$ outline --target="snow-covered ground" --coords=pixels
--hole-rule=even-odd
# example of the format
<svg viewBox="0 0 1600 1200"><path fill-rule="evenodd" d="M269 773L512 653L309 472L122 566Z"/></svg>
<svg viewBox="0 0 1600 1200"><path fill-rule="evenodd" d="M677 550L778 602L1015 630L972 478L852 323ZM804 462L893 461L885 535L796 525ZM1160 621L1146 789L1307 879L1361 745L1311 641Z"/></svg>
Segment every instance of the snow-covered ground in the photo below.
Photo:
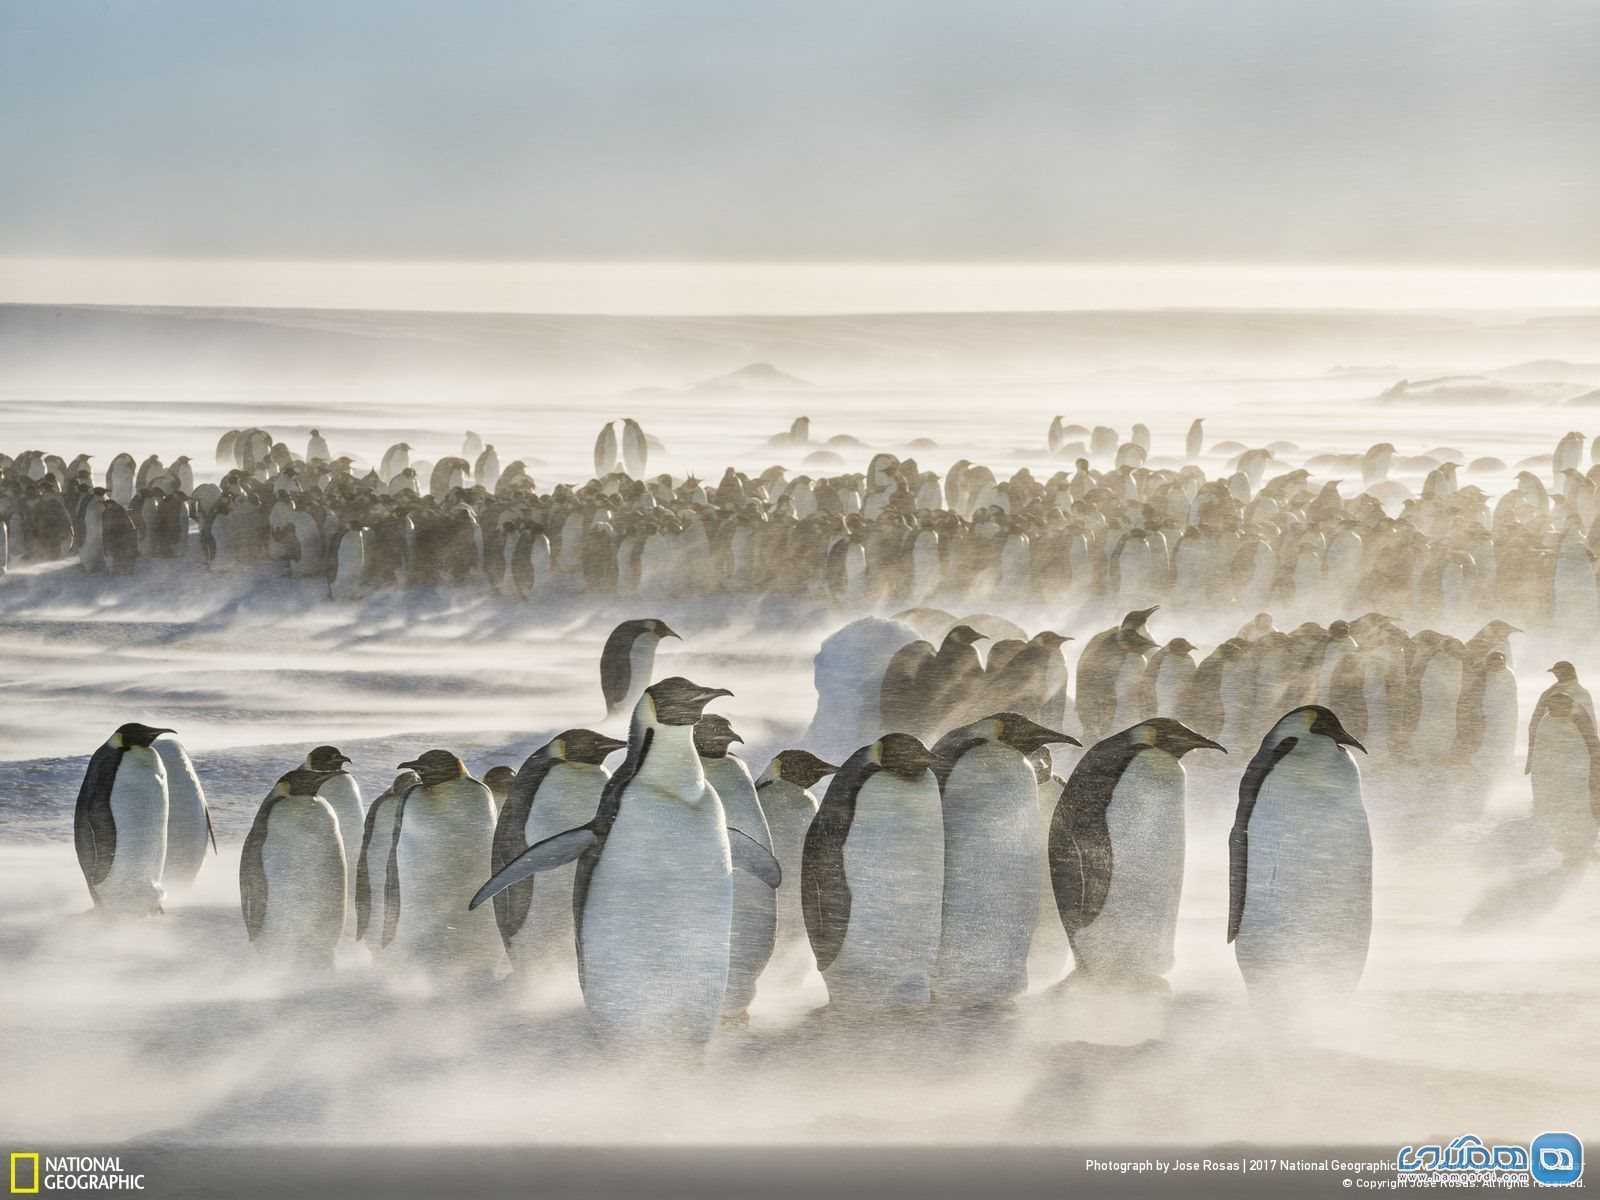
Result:
<svg viewBox="0 0 1600 1200"><path fill-rule="evenodd" d="M396 764L436 745L456 750L476 773L521 759L563 727L604 724L596 661L607 631L627 616L663 616L685 639L664 643L658 669L733 690L723 710L746 737L752 768L802 737L815 709L811 659L848 616L814 605L713 596L654 605L562 597L537 605L440 589L334 605L322 583L260 575L211 576L196 562L145 562L135 578L81 576L75 565L19 567L0 580L0 1061L18 1085L0 1089L0 1127L27 1141L609 1142L1404 1142L1458 1135L1519 1138L1600 1118L1600 1050L1590 1032L1600 996L1600 885L1593 870L1564 892L1522 828L1527 780L1515 776L1477 823L1452 827L1417 815L1414 795L1371 794L1376 848L1375 936L1364 985L1351 1005L1295 1030L1268 1028L1250 1010L1225 937L1228 793L1254 747L1233 748L1226 778L1195 798L1172 998L1107 1013L1039 984L1016 1015L987 1021L937 1017L882 1030L839 1032L806 1015L825 998L819 978L790 962L768 973L746 1029L720 1035L700 1068L670 1072L604 1060L591 1045L574 995L529 996L508 983L463 996L379 978L351 946L334 981L300 988L260 974L237 912L239 843L270 784L318 742L340 745L369 800L389 784ZM1135 337L1016 354L981 320L957 343L948 328L887 343L879 327L764 323L759 336L685 318L642 351L637 329L611 322L549 374L522 360L490 371L462 351L456 318L422 374L339 363L290 375L212 359L197 373L176 352L146 357L126 380L113 378L118 359L67 353L0 372L0 450L192 457L204 476L223 430L259 424L299 449L314 426L341 452L371 461L399 439L430 460L455 452L469 427L544 484L584 479L600 422L631 414L666 447L650 468L717 479L724 466L798 465L804 454L765 445L803 412L854 471L883 449L941 469L959 457L1046 477L1049 419L1152 429L1152 465L1177 458L1190 419L1206 417L1208 443L1286 441L1285 464L1390 440L1406 455L1443 447L1506 464L1471 481L1494 493L1570 428L1600 434L1600 410L1533 397L1517 408L1377 401L1398 380L1487 372L1535 358L1600 361L1594 322L1502 322L1482 336L1366 314L1354 333L1334 316L1287 361L1278 344L1255 365L1153 340L1140 370ZM212 803L221 852L160 920L109 925L91 917L71 841L72 806L87 755L125 719L176 728L192 752ZM1592 631L1544 631L1514 643L1525 715L1556 656L1600 677ZM1116 615L1075 606L1012 606L997 596L985 606L1032 631L1048 626L1084 639ZM1213 645L1252 614L1156 615L1153 632ZM753 361L770 361L809 384L768 390L693 385ZM427 319L414 316L404 336L427 341ZM459 374L436 369L460 352Z"/></svg>

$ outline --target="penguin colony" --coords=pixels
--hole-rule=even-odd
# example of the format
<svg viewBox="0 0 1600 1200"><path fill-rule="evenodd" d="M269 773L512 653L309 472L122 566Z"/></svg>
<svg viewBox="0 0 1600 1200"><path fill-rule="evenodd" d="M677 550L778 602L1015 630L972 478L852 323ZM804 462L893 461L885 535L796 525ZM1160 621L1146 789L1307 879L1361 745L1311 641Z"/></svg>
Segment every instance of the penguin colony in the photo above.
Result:
<svg viewBox="0 0 1600 1200"><path fill-rule="evenodd" d="M879 733L835 765L799 747L783 750L756 776L736 753L743 738L712 706L731 692L676 676L655 679L655 649L672 631L655 618L624 622L607 640L600 670L605 705L635 694L625 737L574 727L480 782L453 751L435 748L396 765L393 783L367 807L338 747L318 745L268 789L242 848L238 887L245 934L264 960L297 971L330 971L342 941L363 942L379 969L413 968L436 980L487 980L504 968L533 985L575 982L602 1045L700 1047L722 1027L741 1025L774 963L808 953L826 986L830 1017L882 1019L930 1009L1007 1011L1029 986L1028 961L1046 916L1070 943L1074 971L1062 986L1124 994L1165 990L1182 902L1190 759L1229 761L1237 800L1227 847L1227 936L1253 1003L1289 1006L1348 995L1362 977L1373 920L1372 843L1362 776L1378 756L1331 704L1370 644L1379 667L1359 675L1361 695L1404 709L1414 674L1425 701L1408 737L1463 738L1459 701L1435 730L1426 720L1435 660L1468 661L1377 616L1342 628L1278 634L1265 617L1251 623L1224 661L1252 665L1239 682L1211 680L1207 659L1169 688L1168 665L1194 649L1179 638L1157 652L1145 608L1089 639L1073 701L1061 676L1041 662L1010 695L1021 706L970 716L959 697L982 698L1034 646L1061 660L1062 635L1018 640L981 662L975 625L960 622L900 664L927 701L918 734L890 727L900 696L884 689ZM78 800L74 836L94 907L116 917L159 915L170 889L188 885L214 838L195 767L171 730L125 723L91 757ZM1528 760L1534 824L1570 868L1593 853L1600 807L1600 752L1591 699L1565 661L1534 711ZM1511 629L1487 629L1471 670L1499 678ZM1511 741L1499 723L1480 734L1510 770ZM1055 773L1051 748L1086 747L1065 779ZM1088 740L1059 729L1071 703ZM1491 695L1483 679L1459 683L1460 694Z"/></svg>
<svg viewBox="0 0 1600 1200"><path fill-rule="evenodd" d="M345 602L395 586L454 585L532 601L559 591L656 599L706 592L804 597L864 611L964 599L1149 606L1197 612L1271 609L1295 622L1335 611L1384 613L1397 620L1450 625L1500 618L1528 628L1588 631L1600 623L1600 441L1568 433L1551 454L1520 463L1511 488L1495 498L1459 476L1511 472L1507 464L1442 448L1409 457L1383 442L1360 454L1298 457L1293 445L1207 444L1197 421L1181 458L1151 458L1149 430L1088 429L1055 419L1042 451L1064 466L1044 480L1023 468L1006 477L962 459L942 476L882 452L860 473L828 473L845 462L830 446L815 445L798 475L776 465L752 476L729 467L717 483L645 473L660 445L631 420L606 425L596 443L593 480L541 490L521 459L502 465L495 448L469 432L459 454L422 462L403 441L363 468L313 430L302 455L260 428L227 432L216 447L217 481L198 482L191 458L118 455L101 471L88 455L0 454L0 565L75 559L85 573L130 574L147 558L193 559L220 573L266 565L314 581ZM771 442L785 452L813 448L806 417ZM1424 475L1417 494L1390 474Z"/></svg>

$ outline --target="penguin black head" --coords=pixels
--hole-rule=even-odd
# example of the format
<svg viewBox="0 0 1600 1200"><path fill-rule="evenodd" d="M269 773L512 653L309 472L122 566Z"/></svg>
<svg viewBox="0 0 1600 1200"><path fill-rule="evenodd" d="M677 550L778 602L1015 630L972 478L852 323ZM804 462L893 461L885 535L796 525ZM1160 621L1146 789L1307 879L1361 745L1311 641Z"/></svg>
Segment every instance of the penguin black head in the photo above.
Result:
<svg viewBox="0 0 1600 1200"><path fill-rule="evenodd" d="M515 778L516 772L511 766L501 764L490 768L483 778L483 782L490 790L498 802L504 800Z"/></svg>
<svg viewBox="0 0 1600 1200"><path fill-rule="evenodd" d="M1121 628L1125 631L1142 631L1151 616L1160 609L1158 605L1147 609L1131 611L1125 615L1121 623Z"/></svg>
<svg viewBox="0 0 1600 1200"><path fill-rule="evenodd" d="M431 749L414 760L398 764L398 769L410 769L416 771L425 786L434 786L466 777L468 773L462 760L451 751L440 749Z"/></svg>
<svg viewBox="0 0 1600 1200"><path fill-rule="evenodd" d="M1196 648L1193 643L1182 637L1177 637L1167 642L1166 650L1181 655L1193 652Z"/></svg>
<svg viewBox="0 0 1600 1200"><path fill-rule="evenodd" d="M1202 735L1173 718L1157 717L1143 722L1129 731L1141 742L1162 750L1176 758L1180 758L1192 750L1209 749L1227 753L1226 749L1218 743Z"/></svg>
<svg viewBox="0 0 1600 1200"><path fill-rule="evenodd" d="M985 640L988 635L979 632L970 626L963 624L958 624L948 631L943 640L945 645L970 646L981 640Z"/></svg>
<svg viewBox="0 0 1600 1200"><path fill-rule="evenodd" d="M735 732L727 718L720 714L706 714L695 724L694 741L696 750L702 757L714 759L726 757L733 743L743 743L744 739Z"/></svg>
<svg viewBox="0 0 1600 1200"><path fill-rule="evenodd" d="M669 726L694 726L700 719L706 706L715 698L734 695L730 690L699 685L676 675L646 688L645 695L653 707L655 720L658 724Z"/></svg>
<svg viewBox="0 0 1600 1200"><path fill-rule="evenodd" d="M1568 661L1563 660L1556 663L1548 669L1560 683L1575 682L1578 678L1576 668Z"/></svg>
<svg viewBox="0 0 1600 1200"><path fill-rule="evenodd" d="M312 770L338 773L344 765L352 761L337 748L330 745L315 747L307 756L304 765Z"/></svg>
<svg viewBox="0 0 1600 1200"><path fill-rule="evenodd" d="M1069 735L1051 730L1016 712L1007 711L992 715L979 723L992 739L1027 755L1053 744L1065 744L1081 746L1081 741Z"/></svg>
<svg viewBox="0 0 1600 1200"><path fill-rule="evenodd" d="M1351 629L1348 622L1341 620L1334 620L1328 627L1327 633L1330 638L1337 640L1342 640L1351 636Z"/></svg>
<svg viewBox="0 0 1600 1200"><path fill-rule="evenodd" d="M901 733L889 733L880 738L873 748L872 759L879 766L908 781L918 780L926 770L944 765L944 760L937 756L915 737Z"/></svg>
<svg viewBox="0 0 1600 1200"><path fill-rule="evenodd" d="M1507 638L1510 634L1524 632L1520 628L1499 619L1494 619L1487 623L1480 632L1479 636L1489 636L1495 638Z"/></svg>
<svg viewBox="0 0 1600 1200"><path fill-rule="evenodd" d="M148 747L161 735L176 732L170 729L154 728L138 723L126 723L119 727L112 736L111 744L124 748L139 747Z"/></svg>
<svg viewBox="0 0 1600 1200"><path fill-rule="evenodd" d="M673 638L682 640L680 636L675 632L662 620L655 618L647 618L624 623L632 628L632 636L636 638L642 634L652 634L658 639Z"/></svg>
<svg viewBox="0 0 1600 1200"><path fill-rule="evenodd" d="M1287 717L1299 716L1305 721L1304 731L1330 738L1338 745L1352 746L1366 754L1366 748L1344 729L1337 716L1329 709L1321 705L1307 705L1292 711Z"/></svg>
<svg viewBox="0 0 1600 1200"><path fill-rule="evenodd" d="M568 762L589 765L600 765L607 756L619 750L626 749L628 742L587 729L578 728L565 731L547 745L546 749L551 756Z"/></svg>
<svg viewBox="0 0 1600 1200"><path fill-rule="evenodd" d="M315 797L324 783L340 772L334 771L321 771L301 766L281 776L274 788L274 795L300 797Z"/></svg>
<svg viewBox="0 0 1600 1200"><path fill-rule="evenodd" d="M1041 645L1051 649L1059 648L1067 642L1073 640L1070 636L1060 634L1052 630L1042 630L1031 639L1034 644Z"/></svg>
<svg viewBox="0 0 1600 1200"><path fill-rule="evenodd" d="M781 752L774 758L764 774L769 777L783 779L803 789L809 789L825 776L835 773L839 768L802 749L788 749Z"/></svg>

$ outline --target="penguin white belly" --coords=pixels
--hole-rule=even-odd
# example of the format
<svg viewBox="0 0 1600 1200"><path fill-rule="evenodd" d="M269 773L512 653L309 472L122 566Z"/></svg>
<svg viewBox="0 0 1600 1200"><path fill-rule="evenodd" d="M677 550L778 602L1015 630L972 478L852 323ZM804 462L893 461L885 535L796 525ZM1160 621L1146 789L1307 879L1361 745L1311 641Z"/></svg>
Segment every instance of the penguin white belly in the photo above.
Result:
<svg viewBox="0 0 1600 1200"><path fill-rule="evenodd" d="M491 860L495 810L488 790L475 781L466 779L412 790L407 797L395 859L400 875L400 916L391 947L429 967L492 971L503 950L491 905L468 912L467 904L481 885Z"/></svg>
<svg viewBox="0 0 1600 1200"><path fill-rule="evenodd" d="M575 862L535 876L529 907L521 926L506 949L518 970L532 970L547 980L577 980L577 970L572 889L577 868ZM600 766L566 762L553 766L542 781L532 803L524 829L528 846L589 822L595 816L609 774Z"/></svg>
<svg viewBox="0 0 1600 1200"><path fill-rule="evenodd" d="M163 880L164 886L188 886L198 874L210 845L211 835L203 790L192 762L183 746L170 734L156 739L152 746L160 756L166 775L168 802L167 843Z"/></svg>
<svg viewBox="0 0 1600 1200"><path fill-rule="evenodd" d="M759 793L768 822L773 852L782 872L782 881L776 893L776 943L779 948L805 943L806 935L800 898L804 841L817 809L817 801L805 790L781 779L764 786Z"/></svg>
<svg viewBox="0 0 1600 1200"><path fill-rule="evenodd" d="M1083 971L1102 977L1130 979L1164 976L1172 966L1185 857L1185 809L1186 777L1180 762L1171 755L1151 748L1134 756L1113 790L1106 816L1112 850L1112 872L1104 905L1095 920L1072 935L1075 960Z"/></svg>
<svg viewBox="0 0 1600 1200"><path fill-rule="evenodd" d="M1545 716L1536 729L1531 775L1533 817L1552 846L1565 855L1585 853L1595 840L1597 828L1591 806L1589 754L1583 738L1571 722Z"/></svg>
<svg viewBox="0 0 1600 1200"><path fill-rule="evenodd" d="M1039 863L1045 856L1044 831L1039 812L1037 781L1032 766L1023 755L1005 745L989 744L972 749L962 756L946 782L943 798L945 870L941 933L931 993L939 1003L967 1007L1007 1002L1026 989L1028 957L1040 901Z"/></svg>
<svg viewBox="0 0 1600 1200"><path fill-rule="evenodd" d="M159 911L165 895L162 883L167 847L168 802L166 769L155 751L142 747L127 748L119 765L109 802L116 833L116 846L110 871L95 890L101 906L113 912L138 916Z"/></svg>
<svg viewBox="0 0 1600 1200"><path fill-rule="evenodd" d="M706 1041L714 1031L726 991L732 910L731 858L721 803L708 785L693 805L677 796L630 784L588 883L582 916L581 945L584 999L599 1036L605 1041Z"/></svg>
<svg viewBox="0 0 1600 1200"><path fill-rule="evenodd" d="M362 530L348 530L339 542L332 595L335 600L348 601L359 599L362 594L366 570L365 559L365 538Z"/></svg>
<svg viewBox="0 0 1600 1200"><path fill-rule="evenodd" d="M1164 658L1157 674L1155 690L1158 716L1176 717L1179 706L1195 673L1193 662L1175 653Z"/></svg>
<svg viewBox="0 0 1600 1200"><path fill-rule="evenodd" d="M1304 989L1333 993L1353 991L1364 969L1371 930L1372 855L1370 833L1360 796L1360 777L1356 765L1328 739L1310 738L1281 760L1262 786L1249 824L1246 899L1235 945L1238 963L1249 990L1271 994Z"/></svg>
<svg viewBox="0 0 1600 1200"><path fill-rule="evenodd" d="M267 894L263 924L254 944L263 956L281 960L330 964L346 918L346 862L333 809L320 797L289 796L276 802L268 814L266 839L262 845L262 868Z"/></svg>
<svg viewBox="0 0 1600 1200"><path fill-rule="evenodd" d="M356 781L348 772L339 772L324 782L318 789L318 796L327 803L336 816L346 863L354 863L358 860L364 834L365 814ZM355 893L355 872L348 872L347 891L347 935L354 938L356 926Z"/></svg>
<svg viewBox="0 0 1600 1200"><path fill-rule="evenodd" d="M832 1003L845 1007L885 1008L923 1006L930 1001L930 979L939 948L944 874L944 840L940 799L933 777L909 783L885 771L873 775L858 792L854 817L844 848L845 875L851 891L849 923L839 952L824 974Z"/></svg>
<svg viewBox="0 0 1600 1200"><path fill-rule="evenodd" d="M1114 686L1115 704L1115 713L1109 732L1116 732L1138 721L1146 663L1142 655L1127 652L1121 658Z"/></svg>
<svg viewBox="0 0 1600 1200"><path fill-rule="evenodd" d="M733 874L733 912L730 939L728 981L723 1010L732 1015L745 1012L755 996L757 982L772 956L776 939L777 891L743 871ZM707 779L722 800L727 826L752 838L770 853L773 849L769 826L748 771L738 759L731 757L704 761Z"/></svg>

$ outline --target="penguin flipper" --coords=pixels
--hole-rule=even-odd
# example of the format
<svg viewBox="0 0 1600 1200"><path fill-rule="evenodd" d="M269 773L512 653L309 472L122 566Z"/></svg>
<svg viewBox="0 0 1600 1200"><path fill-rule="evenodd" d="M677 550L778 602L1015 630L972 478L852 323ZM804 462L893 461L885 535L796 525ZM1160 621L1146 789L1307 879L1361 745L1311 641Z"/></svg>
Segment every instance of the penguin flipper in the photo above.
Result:
<svg viewBox="0 0 1600 1200"><path fill-rule="evenodd" d="M214 829L208 804L202 803L202 807L206 821L208 836L213 852L214 856L219 853L216 841Z"/></svg>
<svg viewBox="0 0 1600 1200"><path fill-rule="evenodd" d="M780 886L782 879L781 866L772 854L756 840L736 828L728 826L728 833L733 865L735 869L744 871L774 890Z"/></svg>
<svg viewBox="0 0 1600 1200"><path fill-rule="evenodd" d="M1245 905L1248 873L1248 826L1261 787L1279 761L1293 750L1299 739L1288 736L1270 749L1263 747L1252 760L1240 784L1240 799L1235 821L1229 837L1230 869L1230 902L1227 941L1232 944L1240 929Z"/></svg>
<svg viewBox="0 0 1600 1200"><path fill-rule="evenodd" d="M259 811L244 844L240 862L240 896L241 910L249 940L253 942L263 929L268 899L268 886L263 863L263 849L268 830L268 818L273 801L268 801Z"/></svg>
<svg viewBox="0 0 1600 1200"><path fill-rule="evenodd" d="M117 836L110 800L123 751L118 747L102 746L91 757L77 800L74 827L75 846L79 862L91 890L105 879L110 872L115 852Z"/></svg>
<svg viewBox="0 0 1600 1200"><path fill-rule="evenodd" d="M484 902L505 889L541 871L551 870L575 861L585 852L599 844L600 838L592 827L586 825L553 836L536 843L508 864L480 889L468 904L469 910L474 910Z"/></svg>

